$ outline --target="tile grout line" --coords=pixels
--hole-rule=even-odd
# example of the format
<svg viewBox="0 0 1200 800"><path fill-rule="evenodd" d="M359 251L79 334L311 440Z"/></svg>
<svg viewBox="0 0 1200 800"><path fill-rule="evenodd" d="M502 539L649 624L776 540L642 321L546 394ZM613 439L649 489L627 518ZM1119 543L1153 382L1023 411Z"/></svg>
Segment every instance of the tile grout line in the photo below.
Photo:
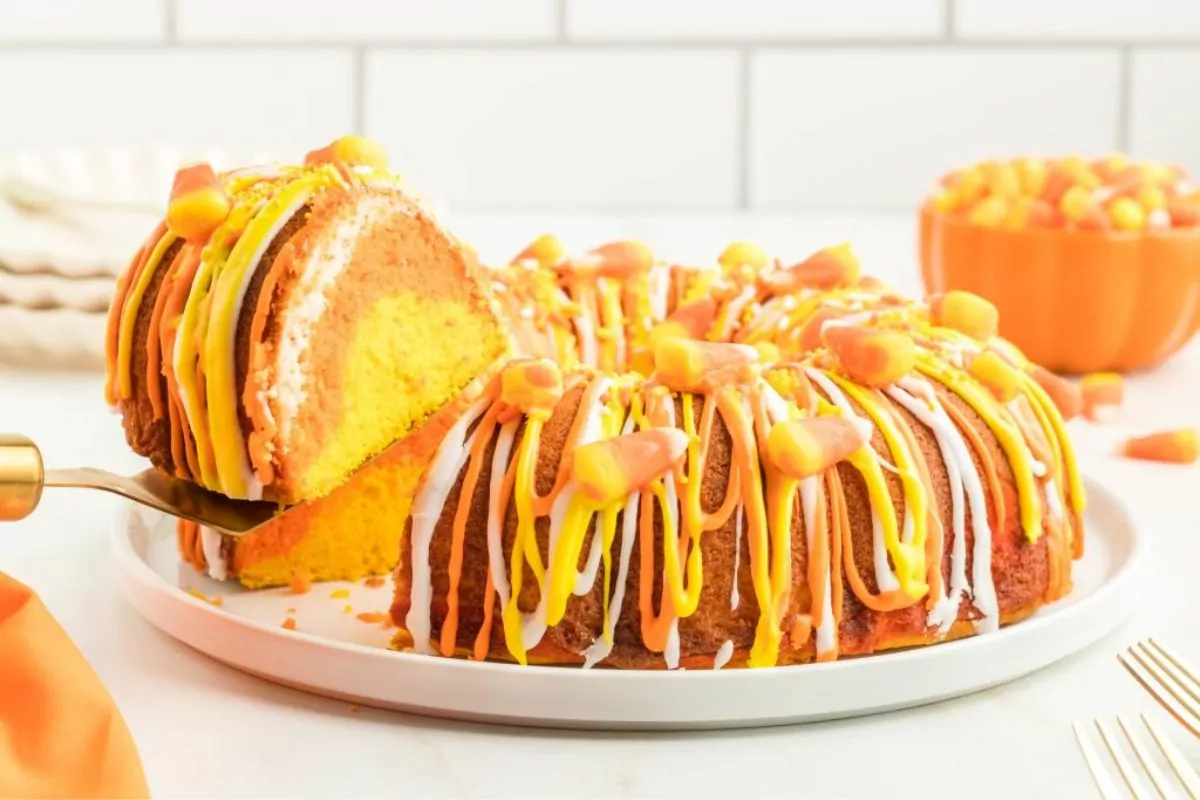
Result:
<svg viewBox="0 0 1200 800"><path fill-rule="evenodd" d="M366 49L360 46L354 49L352 76L352 123L354 134L365 135L366 98Z"/></svg>
<svg viewBox="0 0 1200 800"><path fill-rule="evenodd" d="M556 0L555 7L555 34L557 43L562 44L568 42L567 16L568 12L567 5L569 0Z"/></svg>
<svg viewBox="0 0 1200 800"><path fill-rule="evenodd" d="M1122 152L1129 152L1131 138L1132 112L1132 47L1126 46L1121 48L1120 59L1118 91L1117 149Z"/></svg>
<svg viewBox="0 0 1200 800"><path fill-rule="evenodd" d="M467 51L474 52L523 50L540 51L616 51L633 50L666 52L679 51L735 51L743 48L870 51L919 50L939 50L950 53L977 50L1009 50L1023 52L1045 50L1077 50L1110 51L1114 48L1126 48L1179 50L1198 46L1200 39L1080 40L955 39L949 42L941 38L899 37L894 39L814 38L743 40L695 39L690 41L666 39L590 41L559 41L541 38L500 40L470 39L455 41L420 39L366 39L346 41L327 39L268 40L260 39L223 39L174 41L170 42L121 39L82 41L38 39L0 40L0 51L11 52L117 51L128 52L149 52L165 50L232 50L287 51L306 50L344 51L354 48L400 52L443 51Z"/></svg>
<svg viewBox="0 0 1200 800"><path fill-rule="evenodd" d="M737 125L736 134L736 166L737 170L736 207L741 210L750 208L751 130L751 97L752 81L751 48L745 47L739 52Z"/></svg>
<svg viewBox="0 0 1200 800"><path fill-rule="evenodd" d="M174 44L178 42L178 7L177 0L161 0L164 4L164 31L167 43Z"/></svg>

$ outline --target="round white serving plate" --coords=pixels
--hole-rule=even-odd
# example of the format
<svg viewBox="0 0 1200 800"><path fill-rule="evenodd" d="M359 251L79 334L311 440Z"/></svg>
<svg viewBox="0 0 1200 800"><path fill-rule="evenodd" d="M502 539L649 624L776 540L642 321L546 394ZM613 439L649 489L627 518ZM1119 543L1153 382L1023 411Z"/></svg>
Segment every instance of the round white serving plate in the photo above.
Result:
<svg viewBox="0 0 1200 800"><path fill-rule="evenodd" d="M1134 606L1135 576L1147 542L1113 492L1089 479L1088 537L1086 557L1075 565L1073 593L1023 622L991 634L932 646L828 663L753 670L643 672L480 663L385 650L393 630L357 619L358 613L387 611L391 582L377 587L346 583L319 584L302 596L283 589L251 591L200 576L178 558L172 519L129 505L116 522L113 543L121 587L139 613L166 633L221 662L270 681L349 702L442 717L509 724L598 729L696 729L744 727L809 722L878 713L934 702L974 692L1023 676L1086 647L1117 626ZM280 627L288 615L297 620L295 632ZM221 601L219 607L187 590ZM345 589L349 597L331 597L331 593Z"/></svg>

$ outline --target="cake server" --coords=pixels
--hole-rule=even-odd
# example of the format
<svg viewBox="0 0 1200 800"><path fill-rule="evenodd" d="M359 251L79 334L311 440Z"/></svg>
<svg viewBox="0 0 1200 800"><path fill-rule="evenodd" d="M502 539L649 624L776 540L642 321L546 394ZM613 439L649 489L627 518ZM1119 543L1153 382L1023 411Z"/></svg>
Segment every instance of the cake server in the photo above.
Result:
<svg viewBox="0 0 1200 800"><path fill-rule="evenodd" d="M171 478L154 469L148 469L136 475L125 477L97 468L45 469L39 448L32 440L20 435L0 434L0 521L17 521L27 516L39 505L44 487L94 489L113 493L161 512L192 521L229 535L242 536L285 512L288 508L274 503L235 500L207 490L192 482Z"/></svg>

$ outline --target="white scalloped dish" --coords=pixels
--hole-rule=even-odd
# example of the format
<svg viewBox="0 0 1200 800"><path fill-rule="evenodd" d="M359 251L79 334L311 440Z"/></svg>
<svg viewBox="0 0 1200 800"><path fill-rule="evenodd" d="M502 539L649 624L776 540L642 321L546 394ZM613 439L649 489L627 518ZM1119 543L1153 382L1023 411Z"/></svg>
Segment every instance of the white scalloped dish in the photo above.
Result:
<svg viewBox="0 0 1200 800"><path fill-rule="evenodd" d="M78 149L0 154L0 360L11 363L93 369L103 366L105 312L118 278L140 243L159 221L176 168L188 162L208 160L218 167L263 161L220 150L199 151L173 147ZM11 201L8 188L20 185L50 192L64 202L31 209Z"/></svg>
<svg viewBox="0 0 1200 800"><path fill-rule="evenodd" d="M1023 676L1084 648L1115 628L1136 606L1136 571L1143 559L1146 540L1114 493L1088 478L1087 553L1073 571L1074 590L1065 598L1041 609L1029 619L996 632L938 645L826 663L774 668L689 671L625 671L473 662L388 650L391 633L378 622L391 600L391 584L326 583L301 596L280 588L252 591L198 574L179 559L172 519L129 506L122 509L112 535L120 586L135 609L159 629L216 660L271 681L321 695L369 705L443 717L527 725L603 729L690 729L742 727L827 720L905 708L960 696ZM280 626L289 616L295 623L295 631Z"/></svg>

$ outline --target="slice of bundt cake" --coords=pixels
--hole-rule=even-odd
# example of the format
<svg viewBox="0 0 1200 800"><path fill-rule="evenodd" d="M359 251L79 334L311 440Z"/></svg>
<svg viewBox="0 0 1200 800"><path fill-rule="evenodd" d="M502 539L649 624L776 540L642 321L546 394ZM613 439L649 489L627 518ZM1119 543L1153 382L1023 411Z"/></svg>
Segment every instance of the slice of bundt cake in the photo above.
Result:
<svg viewBox="0 0 1200 800"><path fill-rule="evenodd" d="M109 318L107 397L123 414L129 444L161 469L237 499L269 499L288 504L323 497L347 481L355 471L445 405L507 352L508 338L470 257L387 170L380 148L358 137L347 137L308 155L303 166L255 167L219 174L203 163L178 172L165 219L148 238L120 283Z"/></svg>

